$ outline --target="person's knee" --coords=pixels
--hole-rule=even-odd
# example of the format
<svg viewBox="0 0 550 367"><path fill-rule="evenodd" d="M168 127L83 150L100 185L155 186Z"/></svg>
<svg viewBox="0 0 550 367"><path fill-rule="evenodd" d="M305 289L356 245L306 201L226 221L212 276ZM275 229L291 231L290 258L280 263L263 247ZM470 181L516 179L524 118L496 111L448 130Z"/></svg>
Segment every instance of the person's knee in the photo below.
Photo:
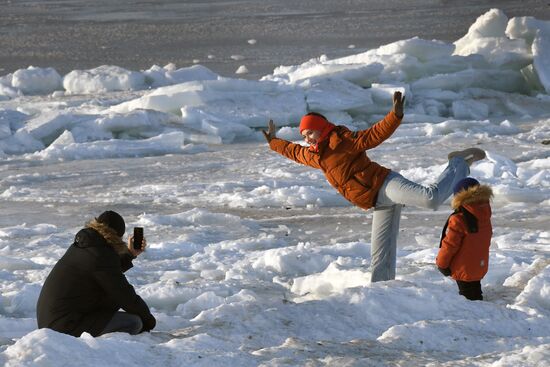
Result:
<svg viewBox="0 0 550 367"><path fill-rule="evenodd" d="M129 331L129 334L134 335L138 334L142 331L143 327L143 323L140 317L136 315L132 315L132 325Z"/></svg>
<svg viewBox="0 0 550 367"><path fill-rule="evenodd" d="M435 190L429 194L425 196L424 201L424 206L428 209L435 210L433 211L437 210L441 203L441 201L438 192Z"/></svg>

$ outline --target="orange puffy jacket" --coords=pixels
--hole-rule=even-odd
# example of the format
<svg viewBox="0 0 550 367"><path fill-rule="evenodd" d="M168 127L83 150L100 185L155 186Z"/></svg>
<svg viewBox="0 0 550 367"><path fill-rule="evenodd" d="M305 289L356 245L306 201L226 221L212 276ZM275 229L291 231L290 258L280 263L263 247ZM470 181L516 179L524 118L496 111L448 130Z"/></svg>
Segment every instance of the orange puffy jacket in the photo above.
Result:
<svg viewBox="0 0 550 367"><path fill-rule="evenodd" d="M469 230L465 214L458 212L449 216L447 229L443 236L440 249L436 259L436 264L439 268L450 269L452 278L461 281L480 281L488 271L489 255L489 249L492 236L491 213L490 200L492 196L492 191L490 187L483 185L479 185L460 192L454 196L451 204L454 209L464 208L477 219L477 232L473 233Z"/></svg>
<svg viewBox="0 0 550 367"><path fill-rule="evenodd" d="M319 143L319 152L313 152L306 147L277 138L273 138L270 142L270 148L282 155L297 162L323 171L328 181L341 195L354 204L364 209L369 209L375 205L376 197L379 190L390 170L370 160L364 151L375 147L391 136L400 124L402 119L390 112L380 121L371 127L363 131L353 132L343 126L337 126L323 142Z"/></svg>

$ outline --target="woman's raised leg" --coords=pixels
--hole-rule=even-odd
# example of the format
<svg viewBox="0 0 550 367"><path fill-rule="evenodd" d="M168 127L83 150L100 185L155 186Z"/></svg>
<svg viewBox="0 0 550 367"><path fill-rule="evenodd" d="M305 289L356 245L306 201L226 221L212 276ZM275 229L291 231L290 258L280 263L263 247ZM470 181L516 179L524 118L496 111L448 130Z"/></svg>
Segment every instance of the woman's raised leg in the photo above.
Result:
<svg viewBox="0 0 550 367"><path fill-rule="evenodd" d="M450 160L448 165L434 184L426 186L410 181L394 171L386 179L378 194L377 206L382 205L400 204L421 207L436 210L447 198L451 196L453 188L457 182L466 177L469 173L469 167L465 160L459 157L455 157Z"/></svg>

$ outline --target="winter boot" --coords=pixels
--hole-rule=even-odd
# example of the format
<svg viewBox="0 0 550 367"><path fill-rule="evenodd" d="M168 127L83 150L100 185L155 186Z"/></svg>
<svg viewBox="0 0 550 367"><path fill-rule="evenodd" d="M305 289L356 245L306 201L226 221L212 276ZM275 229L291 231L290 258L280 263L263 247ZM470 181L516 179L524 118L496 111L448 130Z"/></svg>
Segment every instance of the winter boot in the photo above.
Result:
<svg viewBox="0 0 550 367"><path fill-rule="evenodd" d="M463 158L470 167L473 162L475 162L483 159L487 156L484 150L477 148L470 148L460 151L456 151L449 153L448 158L449 160L455 157Z"/></svg>

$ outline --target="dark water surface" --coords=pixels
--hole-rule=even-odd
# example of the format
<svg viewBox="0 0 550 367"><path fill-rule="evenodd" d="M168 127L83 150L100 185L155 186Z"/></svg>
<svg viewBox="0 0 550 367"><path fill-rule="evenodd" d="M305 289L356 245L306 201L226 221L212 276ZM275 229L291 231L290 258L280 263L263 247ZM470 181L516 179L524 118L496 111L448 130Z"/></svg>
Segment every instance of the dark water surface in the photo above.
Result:
<svg viewBox="0 0 550 367"><path fill-rule="evenodd" d="M550 0L455 1L447 0L417 0L407 1L385 0L268 0L218 0L196 1L156 0L73 0L39 1L0 1L0 76L30 65L55 68L62 74L72 70L92 68L104 64L118 65L132 70L147 69L155 64L162 66L171 62L182 68L198 62L225 76L233 76L239 65L246 65L249 71L244 77L254 79L272 72L278 65L295 65L322 54L332 58L361 52L379 45L416 36L423 38L453 41L463 36L477 17L492 8L500 8L508 17L521 16L534 16L540 19L550 19ZM239 61L231 57L237 55L245 58ZM249 39L257 40L256 44L248 44Z"/></svg>

